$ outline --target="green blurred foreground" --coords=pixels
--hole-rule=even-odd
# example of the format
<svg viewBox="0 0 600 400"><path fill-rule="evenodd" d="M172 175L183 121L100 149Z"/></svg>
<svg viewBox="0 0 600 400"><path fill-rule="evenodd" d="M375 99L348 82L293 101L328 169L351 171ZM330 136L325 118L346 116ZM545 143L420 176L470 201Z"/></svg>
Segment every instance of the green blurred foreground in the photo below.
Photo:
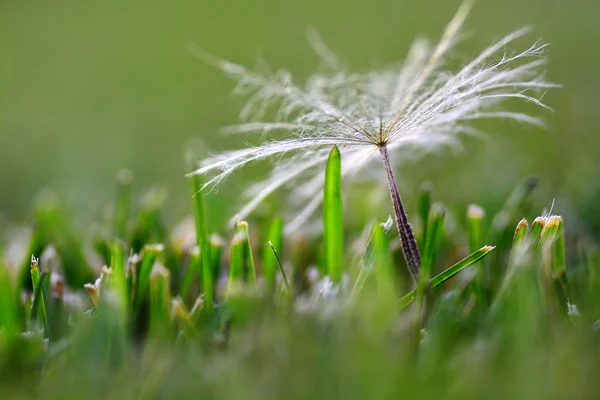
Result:
<svg viewBox="0 0 600 400"><path fill-rule="evenodd" d="M133 204L130 174L121 172L112 217L98 222L90 238L73 229L71 216L54 194L44 192L35 208L35 221L28 239L9 245L0 269L0 392L7 398L123 398L364 399L415 398L508 399L596 398L599 387L600 321L600 254L593 246L566 259L563 218L548 214L530 220L520 219L531 214L530 196L538 181L531 178L517 186L498 214L487 216L482 208L471 204L464 218L454 218L439 204L433 203L431 186L425 184L418 197L418 211L413 218L423 258L419 280L414 287L403 263L394 227L373 221L360 232L344 232L341 224L339 186L333 183L325 190L325 236L284 235L281 218L262 218L250 225L240 220L225 239L209 233L198 177L190 180L193 216L173 228L163 224L164 196L155 190ZM327 172L329 180L335 182L340 153L332 155Z"/></svg>

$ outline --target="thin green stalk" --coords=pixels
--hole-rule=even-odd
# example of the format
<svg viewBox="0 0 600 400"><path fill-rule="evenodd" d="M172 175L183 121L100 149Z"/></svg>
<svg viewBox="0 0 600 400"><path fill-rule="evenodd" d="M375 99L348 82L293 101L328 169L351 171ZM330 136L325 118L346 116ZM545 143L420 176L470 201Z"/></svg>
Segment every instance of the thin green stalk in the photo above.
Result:
<svg viewBox="0 0 600 400"><path fill-rule="evenodd" d="M243 238L244 255L245 263L246 269L245 267L244 275L246 279L252 287L256 287L257 281L256 271L250 238L248 222L244 221L239 221L237 224L237 230Z"/></svg>
<svg viewBox="0 0 600 400"><path fill-rule="evenodd" d="M282 264L277 251L275 247L271 241L268 242L268 243L273 253L276 263L281 274L287 291L290 292L292 288Z"/></svg>
<svg viewBox="0 0 600 400"><path fill-rule="evenodd" d="M20 329L18 321L18 313L17 296L15 293L8 269L4 264L0 262L0 293L3 293L0 296L0 331L4 331L9 336L17 335ZM32 309L26 310L26 313L30 313ZM29 318L25 319L28 323Z"/></svg>
<svg viewBox="0 0 600 400"><path fill-rule="evenodd" d="M422 227L422 236L420 242L421 246L423 246L425 242L427 235L427 228L429 215L432 203L432 198L433 186L430 182L426 182L422 184L418 197L418 210L421 223Z"/></svg>
<svg viewBox="0 0 600 400"><path fill-rule="evenodd" d="M170 275L169 270L162 266L157 264L152 273L150 284L150 331L156 336L163 335L169 331L171 323L170 322L170 302L171 298L170 291Z"/></svg>
<svg viewBox="0 0 600 400"><path fill-rule="evenodd" d="M324 232L325 262L327 269L327 273L334 282L339 284L341 281L344 258L343 253L343 217L341 187L341 156L338 149L335 145L331 151L327 163L325 177L323 210Z"/></svg>
<svg viewBox="0 0 600 400"><path fill-rule="evenodd" d="M495 295L491 308L493 313L495 313L500 303L505 297L513 281L516 271L517 265L522 264L521 259L525 258L524 252L528 252L531 242L531 238L529 229L529 225L526 219L522 219L517 225L513 238L513 242L510 253L510 257L508 261L508 268L499 289Z"/></svg>
<svg viewBox="0 0 600 400"><path fill-rule="evenodd" d="M134 308L137 312L147 295L151 274L157 258L164 250L164 246L160 244L153 245L146 245L142 252L142 258L139 267L137 277L135 280L136 283L135 288L135 304Z"/></svg>
<svg viewBox="0 0 600 400"><path fill-rule="evenodd" d="M210 238L210 266L212 279L211 283L213 287L209 289L212 293L216 293L216 286L219 278L221 274L221 259L224 247L224 243L222 238L217 235L212 235Z"/></svg>
<svg viewBox="0 0 600 400"><path fill-rule="evenodd" d="M375 280L378 296L384 299L390 296L395 296L396 291L394 286L395 278L393 269L394 265L392 255L390 251L388 233L385 227L380 223L375 223L372 228L373 263L373 266L375 270Z"/></svg>
<svg viewBox="0 0 600 400"><path fill-rule="evenodd" d="M417 350L420 339L421 329L426 307L426 295L429 288L433 293L433 289L429 281L435 262L438 248L443 235L443 230L445 211L443 207L438 204L434 204L430 211L427 226L427 235L425 239L424 246L423 257L415 295L416 300L414 310L414 326L413 340L414 350Z"/></svg>
<svg viewBox="0 0 600 400"><path fill-rule="evenodd" d="M187 267L180 290L180 295L185 299L193 282L194 278L199 277L201 273L201 259L200 254L201 250L198 246L194 246L189 253L189 259Z"/></svg>
<svg viewBox="0 0 600 400"><path fill-rule="evenodd" d="M48 277L47 273L40 274L38 260L32 254L31 261L31 279L34 291L34 297L32 305L32 312L31 314L32 318L38 320L41 326L44 330L44 335L47 337L52 337L51 330L47 313L45 301L44 297L47 292L46 283Z"/></svg>
<svg viewBox="0 0 600 400"><path fill-rule="evenodd" d="M496 247L491 246L485 246L442 272L429 281L430 285L434 288L452 277L464 269L474 264L485 256ZM399 308L403 309L414 301L416 297L416 289L409 292L398 301Z"/></svg>
<svg viewBox="0 0 600 400"><path fill-rule="evenodd" d="M264 246L263 259L263 268L267 287L272 290L275 288L276 280L276 274L278 269L278 265L276 253L281 254L283 246L283 222L282 218L278 217L273 219L268 230L267 239L269 246Z"/></svg>
<svg viewBox="0 0 600 400"><path fill-rule="evenodd" d="M553 244L553 276L556 286L556 288L560 295L561 301L564 303L572 300L572 298L567 277L566 270L565 244L564 237L564 225L563 220L561 217L558 221L558 225Z"/></svg>
<svg viewBox="0 0 600 400"><path fill-rule="evenodd" d="M214 279L211 266L211 260L210 251L208 243L208 233L207 222L205 216L204 202L202 192L202 181L200 175L191 175L189 179L195 219L196 236L197 244L200 249L201 255L201 265L202 277L201 275L202 288L205 299L205 308L208 313L212 312L215 293L213 283Z"/></svg>
<svg viewBox="0 0 600 400"><path fill-rule="evenodd" d="M227 294L230 295L237 291L243 283L244 257L245 248L243 236L237 232L234 236L230 245L229 266L229 272L227 286Z"/></svg>
<svg viewBox="0 0 600 400"><path fill-rule="evenodd" d="M469 251L472 253L483 246L483 223L485 216L485 210L481 207L472 203L467 209L467 221L469 240ZM478 300L479 305L485 305L485 288L486 282L485 278L486 268L481 268L477 270L471 286Z"/></svg>

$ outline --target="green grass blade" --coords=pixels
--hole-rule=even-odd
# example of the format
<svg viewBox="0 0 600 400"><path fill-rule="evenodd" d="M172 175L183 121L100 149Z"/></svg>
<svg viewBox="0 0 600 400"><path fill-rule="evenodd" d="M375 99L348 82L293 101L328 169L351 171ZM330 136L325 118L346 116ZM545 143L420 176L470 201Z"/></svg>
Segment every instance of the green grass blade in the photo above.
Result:
<svg viewBox="0 0 600 400"><path fill-rule="evenodd" d="M229 272L227 286L227 291L228 295L237 291L243 283L244 258L244 239L240 233L236 233L234 236L230 245L229 268Z"/></svg>
<svg viewBox="0 0 600 400"><path fill-rule="evenodd" d="M244 256L245 261L244 265L245 265L244 275L247 281L252 287L256 287L257 280L256 271L250 238L249 229L249 224L245 221L239 221L237 225L237 230L243 238Z"/></svg>
<svg viewBox="0 0 600 400"><path fill-rule="evenodd" d="M208 238L208 231L207 222L205 216L204 201L202 191L202 178L198 175L191 175L189 178L194 213L196 237L197 244L200 249L202 277L201 275L202 288L205 299L205 306L207 311L211 312L214 299L214 285L210 284L214 279L211 267L211 259Z"/></svg>
<svg viewBox="0 0 600 400"><path fill-rule="evenodd" d="M44 297L47 290L45 287L49 274L45 273L41 274L39 268L38 260L32 255L31 262L31 278L34 291L34 297L32 305L32 310L31 314L32 318L39 321L40 325L44 330L44 335L47 337L51 337L51 333L49 321Z"/></svg>
<svg viewBox="0 0 600 400"><path fill-rule="evenodd" d="M164 246L160 244L153 245L146 245L143 250L141 260L138 271L138 275L136 279L134 310L138 311L143 301L146 297L153 267L159 254L163 253Z"/></svg>
<svg viewBox="0 0 600 400"><path fill-rule="evenodd" d="M274 257L276 261L277 266L282 276L284 284L285 285L288 292L291 291L291 285L280 259L277 251L275 247L271 241L269 241L268 244L272 251Z"/></svg>
<svg viewBox="0 0 600 400"><path fill-rule="evenodd" d="M477 205L473 204L468 206L467 213L467 219L469 239L469 247L471 252L475 252L475 251L483 246L483 223L485 216L485 210L481 207Z"/></svg>
<svg viewBox="0 0 600 400"><path fill-rule="evenodd" d="M425 238L424 247L422 255L422 260L421 269L417 286L417 297L422 299L426 292L436 259L436 255L443 235L443 230L445 211L443 207L439 204L435 204L431 209L428 219L427 228L427 237Z"/></svg>
<svg viewBox="0 0 600 400"><path fill-rule="evenodd" d="M432 199L433 185L429 182L424 182L421 187L418 197L418 211L422 227L422 236L420 242L422 247L424 245L427 233L427 228L429 215L432 203Z"/></svg>
<svg viewBox="0 0 600 400"><path fill-rule="evenodd" d="M430 214L428 219L427 236L425 240L422 258L421 275L424 275L427 280L431 273L436 259L436 254L443 236L443 231L445 211L443 207L439 204L435 204L431 209Z"/></svg>
<svg viewBox="0 0 600 400"><path fill-rule="evenodd" d="M276 217L272 222L268 230L266 241L270 244L264 247L263 258L263 269L267 286L272 290L275 288L278 265L276 253L278 254L282 254L283 248L283 221L280 217Z"/></svg>
<svg viewBox="0 0 600 400"><path fill-rule="evenodd" d="M527 237L529 233L529 225L526 219L522 219L517 225L514 236L513 241L513 248L522 244Z"/></svg>
<svg viewBox="0 0 600 400"><path fill-rule="evenodd" d="M151 275L150 288L150 329L154 336L158 336L163 335L168 332L171 325L170 318L170 304L171 300L170 291L170 274L168 269L159 264L155 264Z"/></svg>
<svg viewBox="0 0 600 400"><path fill-rule="evenodd" d="M530 239L535 249L537 249L540 243L542 231L544 230L547 222L547 217L536 217L533 222L529 234Z"/></svg>
<svg viewBox="0 0 600 400"><path fill-rule="evenodd" d="M210 238L210 251L211 265L212 279L213 285L215 288L221 273L221 258L223 253L224 245L224 241L220 236L216 235L212 235ZM217 293L214 290L213 288L213 293Z"/></svg>
<svg viewBox="0 0 600 400"><path fill-rule="evenodd" d="M485 210L481 207L475 204L470 204L467 209L467 222L469 241L469 251L474 252L484 245L484 230L483 226L485 217ZM487 296L486 295L486 268L478 268L470 287L475 294L478 301L478 305L482 306L485 304Z"/></svg>
<svg viewBox="0 0 600 400"><path fill-rule="evenodd" d="M338 149L335 145L330 153L328 158L325 176L323 213L324 227L324 239L325 259L326 269L328 274L335 283L340 283L342 275L343 255L343 218L341 187L341 156Z"/></svg>
<svg viewBox="0 0 600 400"><path fill-rule="evenodd" d="M495 248L492 246L485 246L465 258L442 272L430 280L430 285L434 288L452 277L464 269L474 264L483 258ZM401 298L398 302L400 309L404 308L414 301L416 297L416 290L413 290Z"/></svg>
<svg viewBox="0 0 600 400"><path fill-rule="evenodd" d="M563 302L570 301L572 298L566 272L565 242L564 237L564 227L563 220L561 217L558 221L558 225L553 244L553 277L555 281L556 287L560 295Z"/></svg>
<svg viewBox="0 0 600 400"><path fill-rule="evenodd" d="M375 223L372 228L373 263L373 267L375 268L375 280L378 296L384 299L390 296L394 296L396 291L394 283L395 283L394 268L394 261L390 252L388 232L384 226L380 223Z"/></svg>
<svg viewBox="0 0 600 400"><path fill-rule="evenodd" d="M12 336L17 334L19 330L18 321L18 310L17 297L15 293L9 272L4 263L0 262L0 331L4 331L7 335Z"/></svg>
<svg viewBox="0 0 600 400"><path fill-rule="evenodd" d="M198 246L194 246L190 251L189 256L189 261L187 267L180 290L180 294L182 298L186 299L188 295L191 286L193 282L194 278L199 278L201 274L201 259L200 254L201 250Z"/></svg>

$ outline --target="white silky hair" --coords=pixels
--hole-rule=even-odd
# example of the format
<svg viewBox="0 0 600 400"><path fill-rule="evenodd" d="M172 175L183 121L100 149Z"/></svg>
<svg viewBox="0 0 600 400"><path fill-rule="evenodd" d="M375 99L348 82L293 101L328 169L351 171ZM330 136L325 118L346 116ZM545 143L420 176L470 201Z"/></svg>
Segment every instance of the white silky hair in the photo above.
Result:
<svg viewBox="0 0 600 400"><path fill-rule="evenodd" d="M257 71L219 59L195 47L189 49L205 61L218 67L238 83L234 93L248 96L249 100L241 112L241 118L247 122L224 128L226 134L262 133L264 141L260 145L214 155L204 159L192 174L208 175L204 188L214 188L233 172L249 163L272 158L277 160L269 177L250 186L247 191L249 199L237 216L244 219L266 198L278 189L287 189L295 218L285 226L289 232L299 228L321 204L324 179L323 167L332 146L337 145L342 155L342 174L345 181L382 179L384 175L372 171L381 167L378 148L386 145L392 158L404 162L447 147L460 148L460 134L481 134L469 125L472 120L490 118L510 119L522 123L544 126L541 118L501 109L501 104L509 99L520 99L547 110L552 110L541 101L546 90L560 86L546 81L542 69L546 62L544 51L549 45L538 41L522 51L507 51L508 46L529 32L528 28L519 29L486 48L455 73L443 68L449 52L453 49L473 1L465 1L445 29L439 42L434 47L420 39L413 43L404 62L390 67L362 72L352 72L332 53L313 30L309 32L309 42L323 61L323 68L307 79L305 85L297 85L288 71L280 70L273 73L262 62ZM276 111L274 120L264 121L264 115L275 107ZM279 139L267 139L274 132L279 132Z"/></svg>

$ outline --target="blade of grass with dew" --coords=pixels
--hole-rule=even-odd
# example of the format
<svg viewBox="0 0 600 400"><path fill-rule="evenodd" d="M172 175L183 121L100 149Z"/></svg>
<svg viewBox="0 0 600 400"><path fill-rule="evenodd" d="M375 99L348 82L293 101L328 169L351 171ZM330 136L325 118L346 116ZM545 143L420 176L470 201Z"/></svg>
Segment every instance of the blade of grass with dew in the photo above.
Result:
<svg viewBox="0 0 600 400"><path fill-rule="evenodd" d="M490 246L485 246L468 256L454 265L445 270L430 280L430 284L434 288L452 277L464 269L474 264L483 258L492 251L496 247ZM398 300L398 304L401 310L414 301L416 297L416 288Z"/></svg>
<svg viewBox="0 0 600 400"><path fill-rule="evenodd" d="M276 275L278 267L277 259L275 253L281 254L283 246L283 220L279 217L274 218L269 227L267 234L267 242L271 244L264 246L263 255L263 269L267 287L273 290L276 284Z"/></svg>
<svg viewBox="0 0 600 400"><path fill-rule="evenodd" d="M237 231L243 239L244 259L245 270L243 274L246 280L252 287L256 287L257 281L256 271L250 238L249 230L249 226L247 221L239 221L237 224Z"/></svg>
<svg viewBox="0 0 600 400"><path fill-rule="evenodd" d="M324 233L324 239L325 261L327 273L333 281L338 284L341 283L343 259L343 217L341 187L341 156L338 149L335 145L331 151L328 158L325 175L323 209Z"/></svg>
<svg viewBox="0 0 600 400"><path fill-rule="evenodd" d="M116 237L122 239L126 239L127 227L130 218L132 206L132 185L133 175L130 170L120 170L117 176L117 196L115 204L113 232Z"/></svg>
<svg viewBox="0 0 600 400"><path fill-rule="evenodd" d="M202 179L200 175L193 175L188 177L190 184L190 188L192 199L195 222L196 243L200 249L201 263L201 285L205 300L206 310L210 313L213 305L215 293L213 284L214 280L212 272L210 251L208 243L208 228L205 214L204 201L202 191Z"/></svg>

